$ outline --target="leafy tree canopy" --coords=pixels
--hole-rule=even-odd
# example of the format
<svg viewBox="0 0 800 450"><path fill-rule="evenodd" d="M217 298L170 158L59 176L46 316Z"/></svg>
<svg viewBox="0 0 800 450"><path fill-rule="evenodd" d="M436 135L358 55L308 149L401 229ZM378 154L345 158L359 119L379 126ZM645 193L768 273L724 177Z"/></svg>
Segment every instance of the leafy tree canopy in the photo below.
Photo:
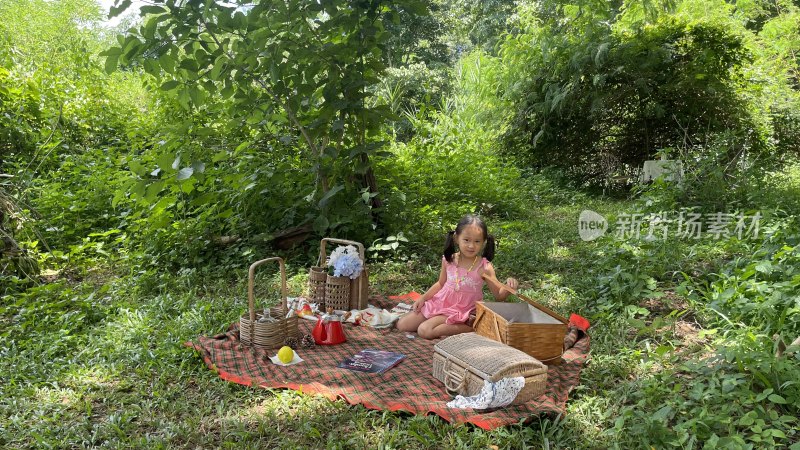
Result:
<svg viewBox="0 0 800 450"><path fill-rule="evenodd" d="M527 31L507 38L501 50L503 61L508 68L508 90L504 94L516 104L516 114L505 137L507 150L535 166L555 165L567 169L579 179L599 180L625 168L636 167L664 148L692 148L711 142L716 135L734 136L729 149L730 159L745 152L760 154L770 149L776 121L770 112L778 100L763 87L786 85L786 77L768 78L752 70L765 62L756 60L764 45L744 25L745 20L736 16L733 6L723 2L584 2L565 3L545 2L530 7L521 14Z"/></svg>
<svg viewBox="0 0 800 450"><path fill-rule="evenodd" d="M185 3L166 0L142 8L144 23L120 37L118 45L104 52L107 70L114 71L120 63L125 67L141 66L145 71L161 80L160 90L175 93L178 101L186 110L203 108L207 115L222 115L230 120L222 133L232 132L244 122L253 130L250 140L257 141L266 138L277 143L302 142L301 157L312 162L316 188L312 193L320 212L313 224L320 234L333 225L326 211L332 199L341 193L367 192L368 206L379 208L378 188L370 158L381 155L379 133L388 109L383 105L365 102L370 95L369 87L377 83L386 66L384 53L389 37L384 23L398 21L401 12L425 13L417 1L391 2L303 1L243 3L189 1ZM121 13L131 2L125 0L111 14Z"/></svg>

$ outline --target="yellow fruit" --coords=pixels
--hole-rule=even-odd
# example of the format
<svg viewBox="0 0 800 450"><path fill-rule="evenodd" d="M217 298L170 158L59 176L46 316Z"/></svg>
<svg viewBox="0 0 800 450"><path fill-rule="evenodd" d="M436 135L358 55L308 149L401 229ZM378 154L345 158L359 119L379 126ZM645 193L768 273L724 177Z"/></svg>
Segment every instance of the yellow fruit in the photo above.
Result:
<svg viewBox="0 0 800 450"><path fill-rule="evenodd" d="M292 361L294 356L294 352L292 348L287 346L284 346L278 351L277 356L282 363L287 364Z"/></svg>

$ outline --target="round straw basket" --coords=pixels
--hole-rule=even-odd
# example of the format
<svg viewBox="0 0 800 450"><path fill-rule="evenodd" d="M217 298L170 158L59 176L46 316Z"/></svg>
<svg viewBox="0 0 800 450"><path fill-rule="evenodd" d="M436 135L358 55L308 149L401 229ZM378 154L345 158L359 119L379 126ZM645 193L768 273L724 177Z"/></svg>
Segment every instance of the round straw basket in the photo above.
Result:
<svg viewBox="0 0 800 450"><path fill-rule="evenodd" d="M328 274L325 268L315 266L310 268L309 275L309 303L317 303L319 311L325 311L325 287Z"/></svg>
<svg viewBox="0 0 800 450"><path fill-rule="evenodd" d="M325 296L326 308L332 307L335 310L340 310L349 311L350 305L351 281L349 277L339 277L328 275L325 286Z"/></svg>
<svg viewBox="0 0 800 450"><path fill-rule="evenodd" d="M240 339L244 344L270 348L282 345L286 337L298 337L298 320L296 314L291 314L288 319L289 311L287 305L287 288L284 262L279 256L258 261L252 264L249 269L248 280L248 294L249 312L240 317ZM264 315L255 313L254 296L255 268L271 261L279 261L281 277L281 304L268 310L269 314L273 321L258 322Z"/></svg>

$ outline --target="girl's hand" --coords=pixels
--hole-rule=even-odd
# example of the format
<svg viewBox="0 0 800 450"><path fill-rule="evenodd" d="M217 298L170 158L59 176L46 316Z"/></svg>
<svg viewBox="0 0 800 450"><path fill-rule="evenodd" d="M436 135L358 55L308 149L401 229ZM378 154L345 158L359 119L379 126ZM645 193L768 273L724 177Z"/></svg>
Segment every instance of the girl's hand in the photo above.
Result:
<svg viewBox="0 0 800 450"><path fill-rule="evenodd" d="M423 306L426 300L422 297L420 297L413 305L413 311L419 313L420 313Z"/></svg>
<svg viewBox="0 0 800 450"><path fill-rule="evenodd" d="M514 278L509 277L505 282L505 284L513 289L517 290L519 283L517 282L519 281Z"/></svg>

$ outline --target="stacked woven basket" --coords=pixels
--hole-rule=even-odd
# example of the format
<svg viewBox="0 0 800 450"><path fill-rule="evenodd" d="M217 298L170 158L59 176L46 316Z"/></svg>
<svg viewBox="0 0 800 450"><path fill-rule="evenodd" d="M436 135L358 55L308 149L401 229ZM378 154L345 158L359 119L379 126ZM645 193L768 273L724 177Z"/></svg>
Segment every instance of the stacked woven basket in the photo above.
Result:
<svg viewBox="0 0 800 450"><path fill-rule="evenodd" d="M369 284L368 277L368 272L365 262L365 252L363 244L353 241L330 238L322 238L320 245L320 253L317 266L311 267L309 274L309 302L318 304L318 309L323 311L330 307L336 310L366 309L367 304ZM324 265L328 258L326 247L327 243L343 245L352 245L358 249L359 256L364 264L361 274L354 279L344 276L335 276L327 273L327 269Z"/></svg>

